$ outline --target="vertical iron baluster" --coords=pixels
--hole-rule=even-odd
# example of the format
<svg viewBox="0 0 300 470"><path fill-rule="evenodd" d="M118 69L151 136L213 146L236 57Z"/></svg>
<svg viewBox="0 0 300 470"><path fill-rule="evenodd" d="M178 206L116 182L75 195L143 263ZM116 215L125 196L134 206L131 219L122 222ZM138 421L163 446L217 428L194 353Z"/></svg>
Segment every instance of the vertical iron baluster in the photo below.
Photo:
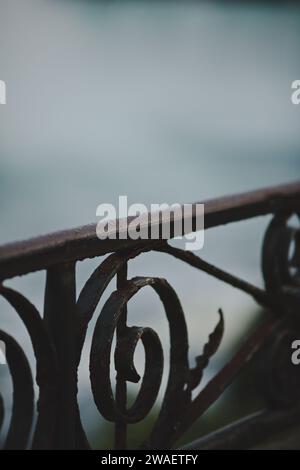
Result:
<svg viewBox="0 0 300 470"><path fill-rule="evenodd" d="M121 419L117 419L115 425L115 449L122 450L126 449L127 445L127 424ZM127 404L127 389L126 380L117 371L116 384L116 401L120 409L125 409ZM117 344L120 339L125 332L127 319L127 308L126 305L123 309L121 318L117 326L116 333L116 338ZM123 286L127 279L127 275L128 267L127 262L119 272L117 276L117 289L119 289Z"/></svg>
<svg viewBox="0 0 300 470"><path fill-rule="evenodd" d="M53 266L47 270L44 311L44 319L48 328L56 349L59 369L58 374L58 384L59 382L57 413L56 432L55 431L56 441L53 448L62 449L74 449L76 440L75 431L76 427L77 399L77 372L75 356L76 320L75 310L76 306L75 263L71 262Z"/></svg>

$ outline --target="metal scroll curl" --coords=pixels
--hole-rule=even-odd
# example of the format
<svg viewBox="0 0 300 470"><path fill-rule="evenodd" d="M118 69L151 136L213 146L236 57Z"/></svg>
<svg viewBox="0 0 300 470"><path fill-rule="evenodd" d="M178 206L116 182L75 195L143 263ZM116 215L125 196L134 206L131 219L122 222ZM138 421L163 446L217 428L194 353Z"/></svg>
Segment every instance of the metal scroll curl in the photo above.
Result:
<svg viewBox="0 0 300 470"><path fill-rule="evenodd" d="M274 216L266 232L263 244L262 253L262 269L266 290L270 297L274 299L273 305L275 306L274 311L276 313L292 314L299 309L300 300L300 229L296 226L290 225L289 222L293 215L299 219L299 214L287 213L280 213Z"/></svg>
<svg viewBox="0 0 300 470"><path fill-rule="evenodd" d="M134 353L137 343L141 340L145 350L145 370L139 393L133 406L129 410L115 400L110 380L110 361L113 336L120 323L124 324L124 319L127 303L135 294L145 287L151 286L161 299L169 325L170 339L170 369L167 387L159 415L150 435L143 446L149 448L165 448L172 443L181 428L184 414L191 402L191 393L200 383L204 369L208 365L209 359L217 350L223 334L224 324L223 315L220 310L220 320L215 330L210 336L202 354L196 358L196 367L189 369L188 356L188 335L183 311L176 293L166 280L152 277L138 277L127 281L110 296L99 315L93 335L90 357L90 375L94 399L100 413L107 419L114 422L133 423L140 421L149 413L156 399L160 387L163 370L163 356L162 347L157 334L150 328L125 326L121 328L122 333L118 332L115 354L115 365L118 377L125 381L138 382L140 378L133 364ZM80 293L77 303L78 325L77 357L79 362L88 324L105 289L112 278L121 271L129 260L150 249L137 249L111 255L94 271ZM166 253L172 255L165 246Z"/></svg>
<svg viewBox="0 0 300 470"><path fill-rule="evenodd" d="M299 214L285 213L278 213L272 220L266 232L262 253L262 267L267 292L275 299L273 313L279 317L280 322L273 335L267 342L261 352L262 359L259 363L258 374L259 384L270 406L277 408L291 407L299 403L300 374L297 367L292 362L292 344L295 339L300 339L300 319L299 315L300 305L300 231L298 227L289 223L293 215L299 218Z"/></svg>
<svg viewBox="0 0 300 470"><path fill-rule="evenodd" d="M139 290L147 286L151 286L159 296L163 304L169 324L171 345L170 356L170 372L166 395L166 403L175 403L178 408L183 404L183 389L189 373L187 352L188 348L187 331L184 317L180 303L174 290L164 279L148 277L139 277L128 281L124 287L114 292L105 304L96 324L93 337L90 358L90 373L93 395L97 406L100 412L106 419L114 421L120 418L128 423L133 423L141 420L148 414L156 399L160 386L163 368L163 354L161 345L157 335L152 329L136 327L126 328L124 337L119 342L116 352L116 362L117 374L121 374L126 381L138 382L139 378L133 364L133 358L134 350L140 338L143 342L146 357L145 370L140 391L134 404L129 410L120 410L114 399L110 381L110 357L112 338L124 306Z"/></svg>
<svg viewBox="0 0 300 470"><path fill-rule="evenodd" d="M57 372L57 365L54 348L48 333L41 317L39 313L32 303L21 294L10 288L0 285L0 293L15 310L23 322L30 337L36 359L36 382L39 387L38 416L32 444L33 448L37 448L48 449L53 447L56 414ZM8 355L8 362L11 354L11 373L14 384L13 405L13 410L16 405L18 411L20 407L16 402L20 396L24 393L26 403L19 399L22 404L23 412L28 414L26 418L26 424L27 434L29 433L32 422L33 395L34 395L30 369L26 358L22 350L12 338L3 333L5 339L3 341L7 343L6 352ZM12 429L16 428L16 431L12 431L13 437L8 432L6 446L15 446L20 447L20 441L18 437L19 432L19 425L13 423L23 423L25 419L14 419L14 413L13 411L12 421ZM25 436L21 442L24 447ZM29 420L29 414L32 416Z"/></svg>
<svg viewBox="0 0 300 470"><path fill-rule="evenodd" d="M6 347L6 359L12 380L13 388L13 403L12 414L9 427L4 445L4 449L25 449L27 445L33 420L33 407L34 397L33 384L30 367L22 349L14 339L4 331L0 330L0 340L3 341ZM2 426L4 415L4 408L1 396L0 397L0 430Z"/></svg>

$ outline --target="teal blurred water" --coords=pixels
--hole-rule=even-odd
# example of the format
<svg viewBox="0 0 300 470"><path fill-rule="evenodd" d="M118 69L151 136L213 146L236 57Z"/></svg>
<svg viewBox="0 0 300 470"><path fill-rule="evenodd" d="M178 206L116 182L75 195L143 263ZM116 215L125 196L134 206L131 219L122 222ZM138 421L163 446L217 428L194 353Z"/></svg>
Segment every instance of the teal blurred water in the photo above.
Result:
<svg viewBox="0 0 300 470"><path fill-rule="evenodd" d="M0 71L8 86L8 105L0 113L1 242L27 237L48 231L90 222L95 219L95 208L99 202L116 202L118 194L127 194L132 201L149 203L159 201L190 201L293 179L299 174L299 110L290 102L291 82L299 76L299 46L300 28L298 7L276 7L195 3L149 2L96 2L45 0L14 0L3 3L0 21Z"/></svg>
<svg viewBox="0 0 300 470"><path fill-rule="evenodd" d="M300 173L300 109L290 103L291 82L299 77L300 10L298 6L267 6L196 2L97 2L45 0L12 0L1 3L0 30L0 78L7 82L7 106L0 108L0 206L1 214L0 243L95 221L96 206L102 202L117 203L118 195L127 194L131 203L188 202L297 179ZM223 306L228 327L224 343L228 346L244 327L249 319L245 312L255 311L255 304L245 296L163 256L149 255L134 263L133 274L163 275L168 278L180 295L189 320L192 357L200 351L205 339L217 320L217 308ZM260 285L259 253L265 222L259 220L207 233L203 256ZM167 329L161 325L160 306L148 294L132 305L133 322L157 321L163 338L167 339ZM42 310L43 274L9 282L28 294ZM15 329L15 323L8 308L1 303L4 322L8 329ZM90 262L80 266L79 277L82 283L95 263ZM25 343L25 331L18 325L19 340ZM88 381L85 369L84 382Z"/></svg>

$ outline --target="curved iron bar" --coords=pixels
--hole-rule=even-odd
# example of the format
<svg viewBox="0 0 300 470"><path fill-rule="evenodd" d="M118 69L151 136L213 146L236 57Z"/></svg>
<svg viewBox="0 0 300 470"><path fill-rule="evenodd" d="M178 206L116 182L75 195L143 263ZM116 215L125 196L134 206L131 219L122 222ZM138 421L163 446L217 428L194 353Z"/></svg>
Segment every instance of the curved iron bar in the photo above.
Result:
<svg viewBox="0 0 300 470"><path fill-rule="evenodd" d="M127 285L118 291L114 292L107 301L97 322L93 337L90 359L91 382L95 401L100 412L109 420L115 420L118 414L131 423L139 421L147 415L156 399L161 380L163 362L161 345L156 334L149 328L145 329L135 327L127 329L127 333L122 342L118 347L118 373L123 374L126 380L136 382L140 379L133 365L133 355L138 339L143 339L146 357L145 372L140 392L133 407L129 410L119 410L114 401L109 378L110 353L112 337L124 305L141 289L147 286L151 286L159 296L164 306L169 323L171 347L170 356L170 372L166 395L166 400L162 408L174 407L174 402L178 408L182 402L182 389L187 380L188 370L188 363L187 354L188 348L186 327L182 309L179 301L175 292L165 280L157 278L143 278L139 277L128 281ZM170 423L177 418L170 412Z"/></svg>
<svg viewBox="0 0 300 470"><path fill-rule="evenodd" d="M32 344L36 360L36 382L39 387L38 418L33 443L33 448L44 448L42 449L52 448L53 444L54 430L56 411L57 377L57 367L54 347L47 331L38 311L31 302L22 295L12 289L1 285L0 288L0 293L10 304L15 310L23 322L29 334Z"/></svg>
<svg viewBox="0 0 300 470"><path fill-rule="evenodd" d="M288 221L292 217L293 213L289 211L277 214L271 222L266 232L263 244L262 270L267 291L270 292L274 300L281 310L293 315L299 306L300 266L300 259L299 255L300 243L300 230L288 225ZM290 256L290 250L293 243L295 244L293 256ZM294 273L291 272L291 268L294 268Z"/></svg>
<svg viewBox="0 0 300 470"><path fill-rule="evenodd" d="M28 362L22 349L14 339L4 331L0 330L0 340L4 342L6 346L6 359L12 379L13 387L13 406L11 419L9 428L4 445L4 449L8 450L19 449L25 449L27 445L33 420L33 407L34 397L33 384L31 372ZM4 413L2 412L2 418Z"/></svg>

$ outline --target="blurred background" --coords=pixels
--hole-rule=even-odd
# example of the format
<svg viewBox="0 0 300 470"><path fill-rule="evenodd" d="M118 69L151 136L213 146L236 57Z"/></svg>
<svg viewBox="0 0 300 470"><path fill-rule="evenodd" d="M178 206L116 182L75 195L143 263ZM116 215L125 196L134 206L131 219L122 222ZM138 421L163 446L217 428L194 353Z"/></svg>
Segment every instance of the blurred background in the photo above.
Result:
<svg viewBox="0 0 300 470"><path fill-rule="evenodd" d="M7 106L0 106L0 244L96 221L96 207L103 202L117 205L119 195L127 195L130 203L194 202L222 195L295 180L300 176L300 107L291 105L291 82L300 78L300 7L295 3L278 2L128 1L62 0L0 0L0 78L7 84ZM191 365L218 320L217 309L222 306L225 315L226 333L220 349L207 371L203 384L222 366L259 314L255 303L245 295L164 255L146 254L130 264L130 274L164 276L172 284L181 299L189 328ZM208 260L258 285L262 285L260 270L260 248L268 217L205 232L205 247L199 254ZM249 372L185 435L185 440L215 428L263 404L256 393L252 376ZM93 404L88 375L88 357L92 322L80 367L80 404L84 426L93 445L98 448L111 447L112 427L102 420ZM161 306L151 291L146 290L130 303L129 323L155 327L165 345L166 375L168 370L168 330ZM27 295L42 312L45 273L37 273L6 282ZM13 311L1 300L1 327L14 335L27 351L34 370L34 361L26 332ZM143 432L147 432L158 411L163 389L149 419L131 431L130 445L134 446ZM99 259L78 264L78 292L90 273L99 263ZM6 388L7 424L11 405L9 379L2 368L1 382ZM139 347L136 356L137 369L143 371L143 350ZM111 285L97 310L96 317L111 290ZM136 387L129 388L131 398L136 392Z"/></svg>

